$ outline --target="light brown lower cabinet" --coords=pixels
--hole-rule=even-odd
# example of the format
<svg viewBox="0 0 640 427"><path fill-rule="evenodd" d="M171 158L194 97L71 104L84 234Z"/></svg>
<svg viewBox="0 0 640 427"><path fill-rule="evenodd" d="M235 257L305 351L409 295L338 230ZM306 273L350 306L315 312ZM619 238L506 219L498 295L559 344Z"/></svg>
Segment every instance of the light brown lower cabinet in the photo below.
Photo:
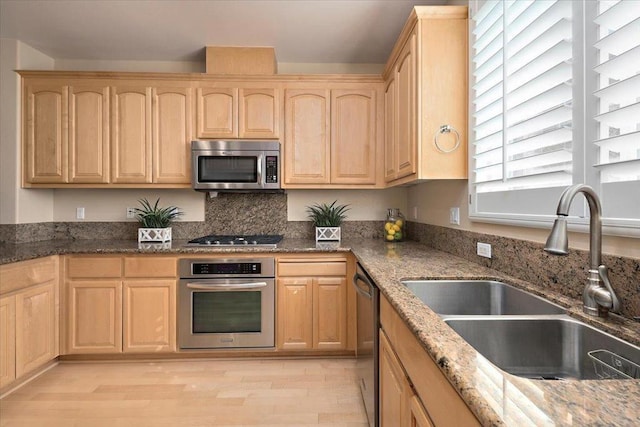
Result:
<svg viewBox="0 0 640 427"><path fill-rule="evenodd" d="M409 400L412 394L411 390L411 386L400 363L383 331L380 331L379 362L380 422L381 427L400 427L407 426L409 421Z"/></svg>
<svg viewBox="0 0 640 427"><path fill-rule="evenodd" d="M0 389L25 376L36 371L57 357L59 353L58 290L58 256L53 256L45 258L0 265L0 338Z"/></svg>
<svg viewBox="0 0 640 427"><path fill-rule="evenodd" d="M400 317L385 297L381 295L380 308L380 316L381 328L380 333L379 382L380 415L381 427L432 426L481 426L478 421L466 404Z"/></svg>
<svg viewBox="0 0 640 427"><path fill-rule="evenodd" d="M105 256L67 256L66 261L66 348L66 354L88 354L172 352L176 351L176 258L159 256L139 257Z"/></svg>
<svg viewBox="0 0 640 427"><path fill-rule="evenodd" d="M176 280L125 280L123 286L123 352L172 352L176 350L176 319L175 315L176 297Z"/></svg>
<svg viewBox="0 0 640 427"><path fill-rule="evenodd" d="M43 365L58 356L58 345L56 299L56 288L55 283L51 282L45 284L34 286L16 294L16 379Z"/></svg>
<svg viewBox="0 0 640 427"><path fill-rule="evenodd" d="M12 382L16 379L15 364L15 295L0 298L0 388L4 387Z"/></svg>
<svg viewBox="0 0 640 427"><path fill-rule="evenodd" d="M67 331L67 354L84 354L97 353L102 354L122 352L122 283L118 280L101 280L97 281L83 280L69 282L67 286L68 294L67 318L68 322Z"/></svg>
<svg viewBox="0 0 640 427"><path fill-rule="evenodd" d="M316 262L292 259L278 262L277 299L277 348L285 350L347 350L347 282L346 278L347 266L346 260L324 260Z"/></svg>

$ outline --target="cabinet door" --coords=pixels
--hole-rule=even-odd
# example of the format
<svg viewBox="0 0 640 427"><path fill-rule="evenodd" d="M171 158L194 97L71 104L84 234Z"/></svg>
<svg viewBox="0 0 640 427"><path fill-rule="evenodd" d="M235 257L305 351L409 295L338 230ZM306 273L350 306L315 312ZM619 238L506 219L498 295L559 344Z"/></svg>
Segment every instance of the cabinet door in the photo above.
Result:
<svg viewBox="0 0 640 427"><path fill-rule="evenodd" d="M176 280L159 280L133 280L124 282L123 311L124 315L123 322L123 352L172 352L176 350L176 304L175 300L176 288Z"/></svg>
<svg viewBox="0 0 640 427"><path fill-rule="evenodd" d="M330 103L329 90L287 90L285 94L285 169L284 184L328 184L330 180L330 146L329 142L330 134Z"/></svg>
<svg viewBox="0 0 640 427"><path fill-rule="evenodd" d="M313 292L312 279L303 277L278 278L277 307L277 340L279 349L292 350L311 349L313 345L313 324L312 320L313 300Z"/></svg>
<svg viewBox="0 0 640 427"><path fill-rule="evenodd" d="M67 332L68 353L118 353L122 351L122 282L114 280L92 281L68 281Z"/></svg>
<svg viewBox="0 0 640 427"><path fill-rule="evenodd" d="M151 153L152 140L151 107L151 87L113 87L112 92L112 136L111 140L112 150L111 155L112 183L148 183L152 182L151 166L152 162Z"/></svg>
<svg viewBox="0 0 640 427"><path fill-rule="evenodd" d="M0 298L0 388L1 388L14 381L16 377L15 364L15 342L15 296Z"/></svg>
<svg viewBox="0 0 640 427"><path fill-rule="evenodd" d="M397 90L395 72L392 72L389 79L386 83L384 96L385 114L385 136L384 140L385 152L384 166L385 170L384 174L385 182L393 181L397 175L397 151L398 145L397 124L398 120L397 97Z"/></svg>
<svg viewBox="0 0 640 427"><path fill-rule="evenodd" d="M192 88L176 87L178 88L153 88L153 183L166 183L187 184L191 183L190 168L190 147L192 136Z"/></svg>
<svg viewBox="0 0 640 427"><path fill-rule="evenodd" d="M56 328L57 324L56 301L56 287L54 283L50 283L32 287L16 294L16 379L57 357L57 337Z"/></svg>
<svg viewBox="0 0 640 427"><path fill-rule="evenodd" d="M418 396L413 394L410 399L410 414L409 427L434 427L434 425L429 417Z"/></svg>
<svg viewBox="0 0 640 427"><path fill-rule="evenodd" d="M313 290L313 348L321 350L340 350L346 348L346 316L347 310L346 279L343 277L319 277L314 279Z"/></svg>
<svg viewBox="0 0 640 427"><path fill-rule="evenodd" d="M396 160L397 178L401 178L416 173L417 159L417 150L416 146L417 138L417 126L416 109L417 105L416 80L417 76L416 69L416 35L415 31L410 37L400 55L397 66L396 78L398 119L397 122L397 149Z"/></svg>
<svg viewBox="0 0 640 427"><path fill-rule="evenodd" d="M280 94L279 90L274 88L264 89L260 89L240 88L239 93L239 138L279 138L280 109Z"/></svg>
<svg viewBox="0 0 640 427"><path fill-rule="evenodd" d="M70 86L69 91L69 181L75 183L109 183L109 88L101 85L94 86Z"/></svg>
<svg viewBox="0 0 640 427"><path fill-rule="evenodd" d="M197 138L238 138L238 124L237 120L238 112L238 90L234 88L197 88Z"/></svg>
<svg viewBox="0 0 640 427"><path fill-rule="evenodd" d="M63 183L68 181L67 167L68 157L68 90L66 86L51 84L31 84L27 83L25 87L24 123L25 153L25 183Z"/></svg>
<svg viewBox="0 0 640 427"><path fill-rule="evenodd" d="M404 427L408 425L410 417L409 399L411 391L410 385L405 375L401 364L394 352L384 333L380 330L379 365L379 399L380 427Z"/></svg>
<svg viewBox="0 0 640 427"><path fill-rule="evenodd" d="M340 184L375 184L376 180L375 168L376 164L376 92L372 89L365 89L361 90L331 90L331 183Z"/></svg>

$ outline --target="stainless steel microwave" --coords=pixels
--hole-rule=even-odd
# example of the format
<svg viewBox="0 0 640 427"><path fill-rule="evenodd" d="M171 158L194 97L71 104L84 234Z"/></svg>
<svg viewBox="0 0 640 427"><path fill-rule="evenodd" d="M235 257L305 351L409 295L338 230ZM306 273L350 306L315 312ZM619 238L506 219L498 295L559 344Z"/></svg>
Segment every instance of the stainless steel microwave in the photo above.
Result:
<svg viewBox="0 0 640 427"><path fill-rule="evenodd" d="M226 140L198 140L192 142L192 185L195 190L216 192L221 191L248 191L279 190L281 162L280 157L280 145L278 141Z"/></svg>

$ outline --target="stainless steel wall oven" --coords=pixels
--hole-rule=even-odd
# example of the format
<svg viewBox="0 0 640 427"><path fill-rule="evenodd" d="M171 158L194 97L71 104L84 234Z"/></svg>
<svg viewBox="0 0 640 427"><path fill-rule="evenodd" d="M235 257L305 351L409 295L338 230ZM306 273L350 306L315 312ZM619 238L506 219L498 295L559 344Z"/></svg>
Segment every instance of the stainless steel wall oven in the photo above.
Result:
<svg viewBox="0 0 640 427"><path fill-rule="evenodd" d="M273 348L275 344L275 258L228 259L210 258L208 259L182 259L179 263L178 318L178 341L181 349L245 348Z"/></svg>

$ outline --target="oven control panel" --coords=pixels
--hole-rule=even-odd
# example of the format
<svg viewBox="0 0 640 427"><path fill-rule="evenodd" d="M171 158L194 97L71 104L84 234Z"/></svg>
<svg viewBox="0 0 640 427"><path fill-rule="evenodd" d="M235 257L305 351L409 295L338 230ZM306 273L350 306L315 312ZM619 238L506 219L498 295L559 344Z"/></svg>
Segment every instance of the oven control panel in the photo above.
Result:
<svg viewBox="0 0 640 427"><path fill-rule="evenodd" d="M183 259L179 260L179 274L181 278L249 278L262 277L271 278L275 277L275 258L247 258L243 259L213 258L200 258L198 259Z"/></svg>
<svg viewBox="0 0 640 427"><path fill-rule="evenodd" d="M250 275L261 274L261 263L248 262L250 263L192 263L192 273L194 276L203 275Z"/></svg>

